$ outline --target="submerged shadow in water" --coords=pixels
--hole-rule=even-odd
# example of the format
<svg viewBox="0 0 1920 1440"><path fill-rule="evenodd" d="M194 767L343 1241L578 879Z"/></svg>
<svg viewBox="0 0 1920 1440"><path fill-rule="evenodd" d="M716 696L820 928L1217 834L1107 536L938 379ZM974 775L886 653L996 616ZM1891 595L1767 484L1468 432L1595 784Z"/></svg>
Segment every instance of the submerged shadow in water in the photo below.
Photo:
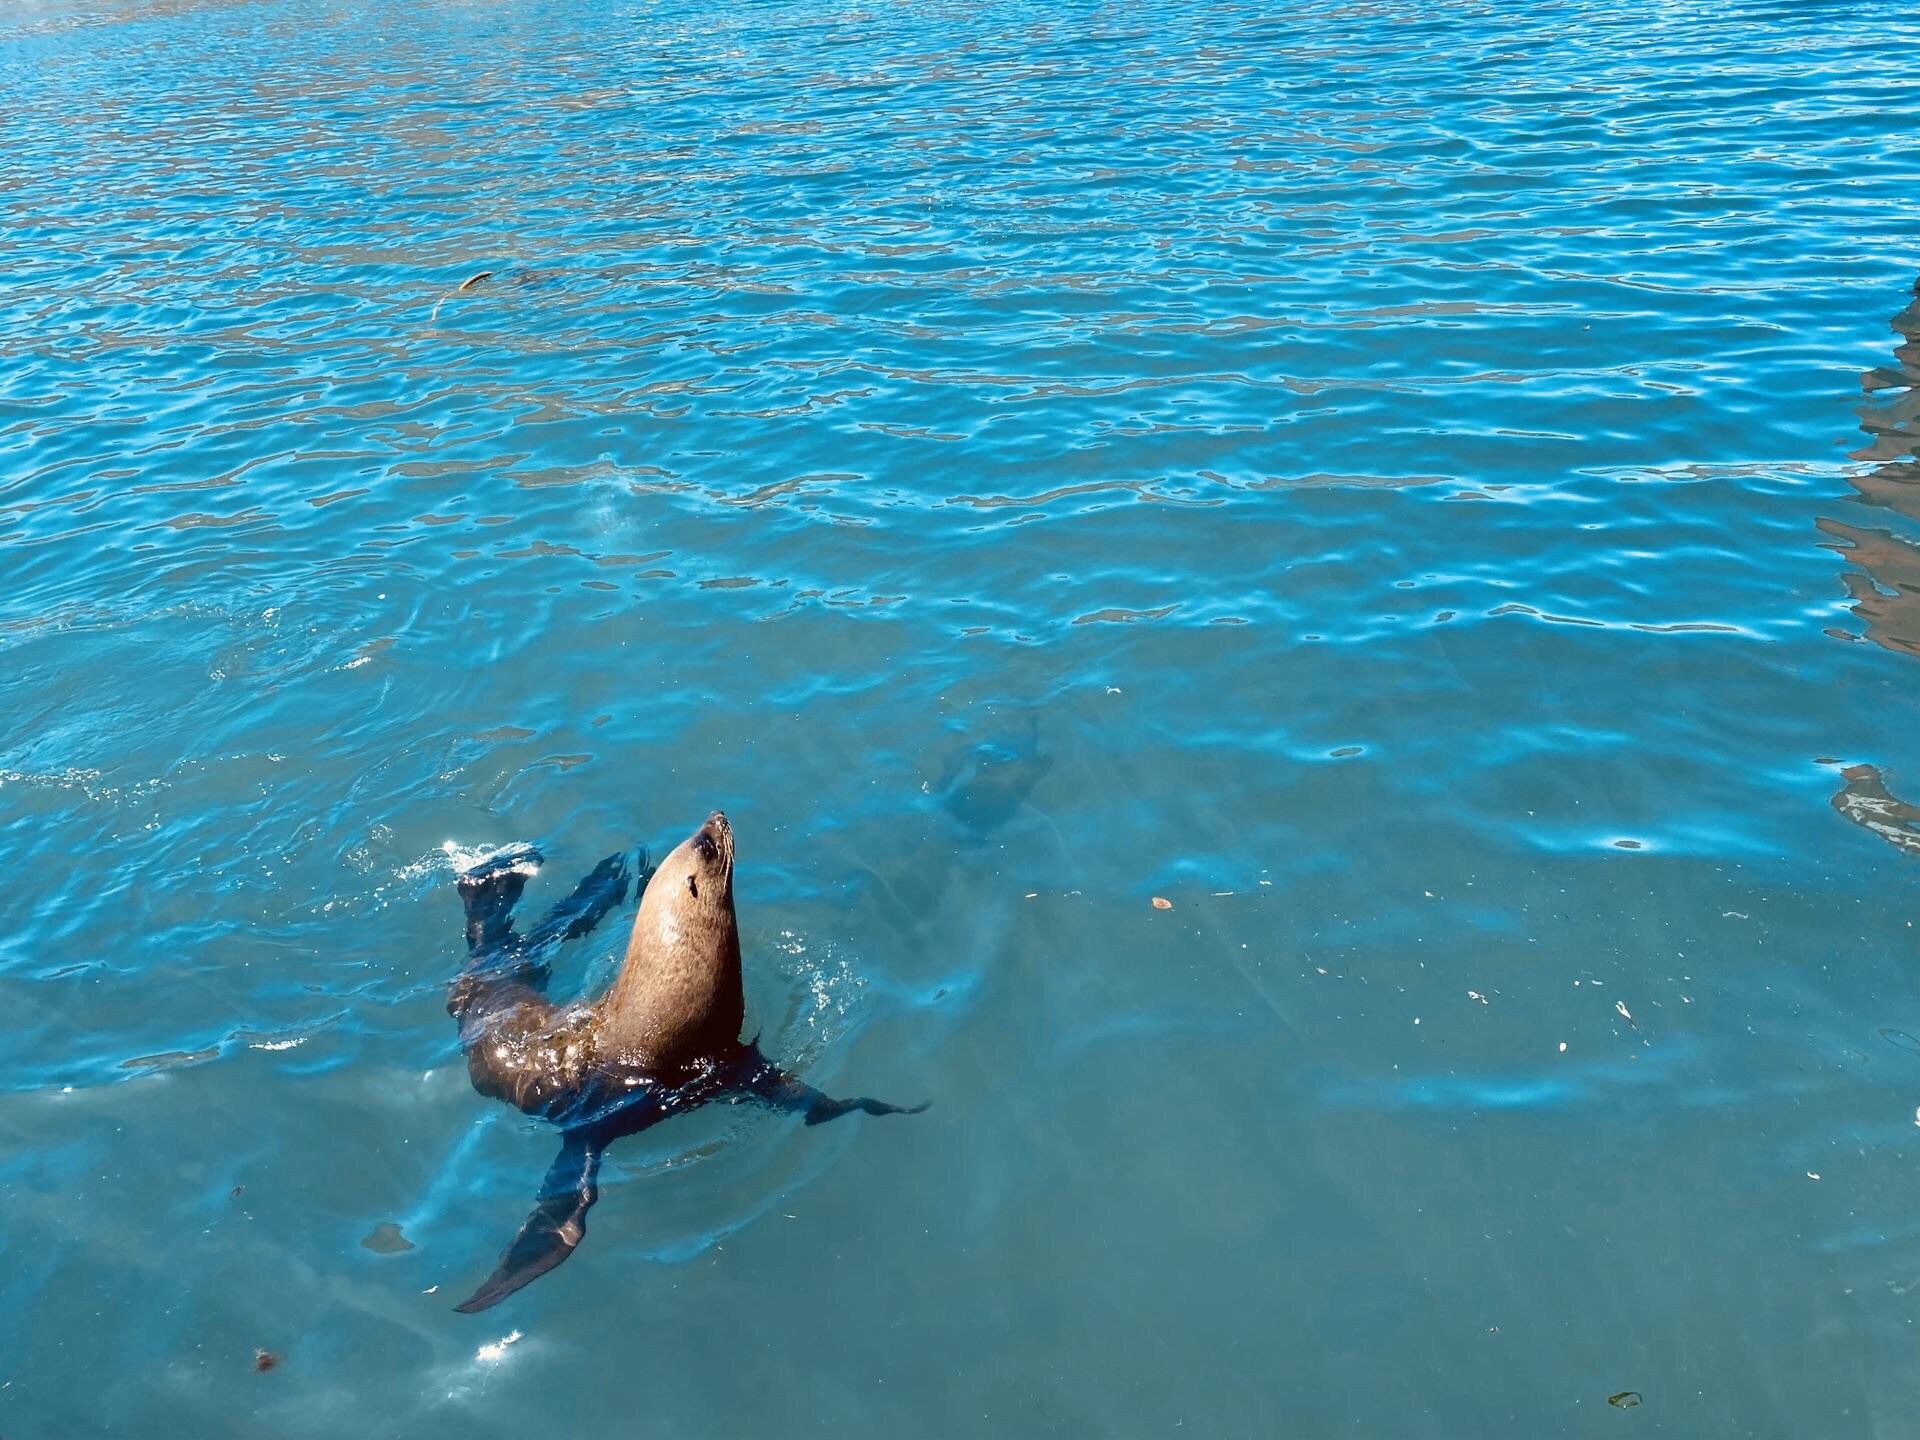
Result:
<svg viewBox="0 0 1920 1440"><path fill-rule="evenodd" d="M966 844L984 845L1031 808L1031 796L1056 762L1040 741L1037 713L1026 713L1024 730L1007 729L946 755L939 777L928 788L947 816L956 823Z"/></svg>

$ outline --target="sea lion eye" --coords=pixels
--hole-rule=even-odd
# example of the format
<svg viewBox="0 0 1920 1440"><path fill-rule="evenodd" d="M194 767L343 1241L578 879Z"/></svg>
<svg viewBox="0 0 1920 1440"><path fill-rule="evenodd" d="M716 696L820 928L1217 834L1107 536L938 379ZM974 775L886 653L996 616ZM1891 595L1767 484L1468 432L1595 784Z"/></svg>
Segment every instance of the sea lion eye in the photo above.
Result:
<svg viewBox="0 0 1920 1440"><path fill-rule="evenodd" d="M696 877L690 874L687 878L687 883L690 894L697 899L698 893Z"/></svg>

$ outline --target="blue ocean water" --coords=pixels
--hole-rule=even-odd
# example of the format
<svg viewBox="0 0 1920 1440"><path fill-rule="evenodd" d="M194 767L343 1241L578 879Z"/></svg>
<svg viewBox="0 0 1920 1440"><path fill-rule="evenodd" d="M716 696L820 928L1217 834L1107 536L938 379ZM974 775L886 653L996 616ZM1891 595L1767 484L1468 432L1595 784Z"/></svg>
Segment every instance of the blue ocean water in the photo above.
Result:
<svg viewBox="0 0 1920 1440"><path fill-rule="evenodd" d="M1920 1406L1920 953L1920 307L1918 23L1843 3L1572 3L692 4L596 0L11 0L0 21L0 975L0 1435L20 1436L813 1436L1908 1437ZM616 1147L581 1255L493 1312L452 1313L524 1216L553 1140L470 1088L443 1001L461 954L458 855L519 839L547 852L534 904L624 844L668 845L718 805L737 825L750 1025L820 1086L935 1104L910 1121L699 1112ZM561 960L567 992L609 976L625 914Z"/></svg>

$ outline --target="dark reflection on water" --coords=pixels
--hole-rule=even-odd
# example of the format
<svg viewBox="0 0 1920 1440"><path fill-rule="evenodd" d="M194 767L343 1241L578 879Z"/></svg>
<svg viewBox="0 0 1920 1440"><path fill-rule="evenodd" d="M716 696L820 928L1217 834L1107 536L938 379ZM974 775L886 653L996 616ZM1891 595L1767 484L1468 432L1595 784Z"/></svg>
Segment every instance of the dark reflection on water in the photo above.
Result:
<svg viewBox="0 0 1920 1440"><path fill-rule="evenodd" d="M1890 364L1877 365L1860 378L1868 399L1861 409L1861 423L1870 441L1851 456L1875 468L1850 479L1862 503L1888 512L1898 529L1822 517L1819 526L1859 569L1847 577L1853 612L1868 640L1903 655L1920 656L1920 281L1916 281L1913 301L1892 319L1891 328L1901 337Z"/></svg>
<svg viewBox="0 0 1920 1440"><path fill-rule="evenodd" d="M1845 576L1853 614L1865 638L1901 656L1920 657L1920 281L1915 281L1913 301L1891 319L1891 329L1901 338L1889 365L1877 365L1860 376L1867 399L1860 409L1861 425L1870 442L1850 456L1875 468L1849 478L1859 502L1885 512L1905 532L1822 517L1817 526L1857 568ZM1920 856L1920 810L1892 794L1879 768L1863 762L1841 769L1842 788L1831 799L1835 811L1909 855ZM1854 638L1850 632L1836 631L1843 638Z"/></svg>
<svg viewBox="0 0 1920 1440"><path fill-rule="evenodd" d="M1839 814L1879 836L1905 853L1920 856L1920 809L1890 794L1882 775L1872 765L1847 766L1842 772L1843 787L1833 798L1833 806Z"/></svg>

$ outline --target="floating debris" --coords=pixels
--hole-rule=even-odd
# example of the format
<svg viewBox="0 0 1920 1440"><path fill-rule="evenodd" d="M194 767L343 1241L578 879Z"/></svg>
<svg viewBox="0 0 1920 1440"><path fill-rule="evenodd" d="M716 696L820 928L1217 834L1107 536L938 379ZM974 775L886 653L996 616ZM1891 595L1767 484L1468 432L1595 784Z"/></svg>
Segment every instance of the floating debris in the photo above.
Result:
<svg viewBox="0 0 1920 1440"><path fill-rule="evenodd" d="M1154 896L1151 901L1153 908L1160 910L1170 910L1172 908L1172 902L1166 898Z"/></svg>
<svg viewBox="0 0 1920 1440"><path fill-rule="evenodd" d="M396 1254L415 1248L414 1244L405 1237L397 1223L384 1221L376 1224L371 1233L361 1240L362 1247L379 1254Z"/></svg>
<svg viewBox="0 0 1920 1440"><path fill-rule="evenodd" d="M470 291L494 275L493 271L487 270L476 273L463 282L453 291L444 293L436 301L429 319L429 325L436 323L441 307L447 299Z"/></svg>
<svg viewBox="0 0 1920 1440"><path fill-rule="evenodd" d="M236 1199L240 1198L244 1190L244 1185L236 1184L229 1192L229 1199Z"/></svg>
<svg viewBox="0 0 1920 1440"><path fill-rule="evenodd" d="M1639 1392L1629 1390L1616 1393L1608 1397L1608 1404L1618 1408L1636 1408L1642 1404L1642 1397Z"/></svg>
<svg viewBox="0 0 1920 1440"><path fill-rule="evenodd" d="M266 1373L278 1367L281 1362L281 1358L278 1354L262 1348L257 1348L254 1353L253 1366L257 1373Z"/></svg>
<svg viewBox="0 0 1920 1440"><path fill-rule="evenodd" d="M1897 1029L1882 1027L1877 1032L1881 1038L1894 1047L1920 1054L1920 1040L1908 1033Z"/></svg>

